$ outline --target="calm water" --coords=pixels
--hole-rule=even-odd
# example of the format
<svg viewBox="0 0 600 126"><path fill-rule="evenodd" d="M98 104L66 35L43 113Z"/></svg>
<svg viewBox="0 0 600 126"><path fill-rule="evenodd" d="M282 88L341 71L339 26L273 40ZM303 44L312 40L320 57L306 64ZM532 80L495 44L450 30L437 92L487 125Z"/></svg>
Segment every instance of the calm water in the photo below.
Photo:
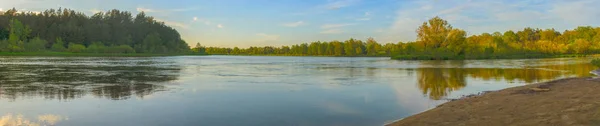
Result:
<svg viewBox="0 0 600 126"><path fill-rule="evenodd" d="M248 125L252 126L283 125L308 126L312 125L351 126L378 125L418 113L436 106L450 99L483 91L495 90L543 81L567 77L590 76L589 71L597 69L589 64L589 59L564 58L560 59L504 60L434 61L398 61L387 58L341 58L319 57L255 57L221 56L202 56L198 57L114 58L78 58L0 57L0 125L96 125L100 126L115 125L186 125L231 126Z"/></svg>

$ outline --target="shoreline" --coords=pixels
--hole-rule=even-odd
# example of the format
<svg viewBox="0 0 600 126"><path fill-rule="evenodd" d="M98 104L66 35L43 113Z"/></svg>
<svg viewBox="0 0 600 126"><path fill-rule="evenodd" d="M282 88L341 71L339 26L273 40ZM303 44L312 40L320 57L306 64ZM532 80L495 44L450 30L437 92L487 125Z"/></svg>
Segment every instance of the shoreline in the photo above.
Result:
<svg viewBox="0 0 600 126"><path fill-rule="evenodd" d="M172 56L207 56L209 55L201 54L195 54L179 53L181 54L173 53L163 54L143 53L80 53L60 52L0 52L0 56L6 57L15 56L40 56L61 57L151 57Z"/></svg>
<svg viewBox="0 0 600 126"><path fill-rule="evenodd" d="M600 92L600 79L589 77L583 78L568 78L545 82L515 87L505 89L496 91L491 91L484 94L467 97L444 103L432 109L407 117L406 117L384 125L389 126L408 126L417 125L421 126L454 125L497 125L501 126L506 125L600 125Z"/></svg>

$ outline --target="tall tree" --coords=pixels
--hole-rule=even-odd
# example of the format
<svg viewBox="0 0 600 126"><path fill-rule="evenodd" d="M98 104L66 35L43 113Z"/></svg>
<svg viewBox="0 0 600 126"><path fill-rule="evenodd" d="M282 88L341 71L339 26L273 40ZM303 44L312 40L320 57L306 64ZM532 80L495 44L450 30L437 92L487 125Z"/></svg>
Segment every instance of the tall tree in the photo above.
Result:
<svg viewBox="0 0 600 126"><path fill-rule="evenodd" d="M417 41L419 41L423 42L426 48L436 48L440 47L443 42L445 42L448 36L449 32L453 29L452 27L447 21L440 18L436 16L428 21L424 22L417 30Z"/></svg>

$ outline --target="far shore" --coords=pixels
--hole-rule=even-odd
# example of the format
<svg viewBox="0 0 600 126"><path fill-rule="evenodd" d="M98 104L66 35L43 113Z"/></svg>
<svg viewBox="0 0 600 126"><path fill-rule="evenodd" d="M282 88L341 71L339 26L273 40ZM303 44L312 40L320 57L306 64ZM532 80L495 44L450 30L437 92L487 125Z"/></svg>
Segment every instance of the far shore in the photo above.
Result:
<svg viewBox="0 0 600 126"><path fill-rule="evenodd" d="M477 126L481 125L492 126L521 125L525 126L550 125L586 125L596 126L600 125L600 78L570 78L510 88L486 93L482 95L468 97L461 99L445 103L433 109L399 120L387 125L392 126Z"/></svg>
<svg viewBox="0 0 600 126"><path fill-rule="evenodd" d="M0 52L0 56L45 56L66 57L147 57L168 56L205 56L205 54L200 54L180 53L81 53L61 52Z"/></svg>

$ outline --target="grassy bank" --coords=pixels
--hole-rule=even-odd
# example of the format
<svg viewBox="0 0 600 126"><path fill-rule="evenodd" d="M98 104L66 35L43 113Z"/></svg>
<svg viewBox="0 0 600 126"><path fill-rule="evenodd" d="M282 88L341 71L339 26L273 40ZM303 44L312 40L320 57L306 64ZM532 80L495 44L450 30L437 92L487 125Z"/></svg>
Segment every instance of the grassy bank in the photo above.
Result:
<svg viewBox="0 0 600 126"><path fill-rule="evenodd" d="M182 53L167 53L163 54L153 53L80 53L60 52L0 52L0 56L46 56L67 57L145 57L166 56L175 56L192 55L196 55L201 56L205 54L202 54Z"/></svg>

